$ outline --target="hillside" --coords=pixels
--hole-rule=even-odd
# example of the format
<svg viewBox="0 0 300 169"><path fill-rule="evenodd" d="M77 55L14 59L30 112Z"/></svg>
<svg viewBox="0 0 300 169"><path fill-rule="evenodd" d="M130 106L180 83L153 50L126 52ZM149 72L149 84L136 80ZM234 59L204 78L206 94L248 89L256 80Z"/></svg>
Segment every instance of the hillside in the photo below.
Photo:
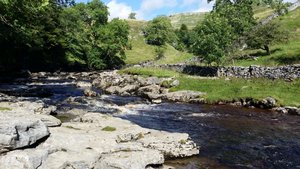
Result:
<svg viewBox="0 0 300 169"><path fill-rule="evenodd" d="M255 65L267 65L272 66L288 64L295 64L300 63L300 8L298 7L299 8L291 12L284 16L275 19L273 22L276 22L280 24L282 29L288 32L289 32L289 36L290 38L288 42L283 43L279 43L271 46L271 55L267 56L265 56L265 52L261 50L247 50L240 53L240 55L249 55L257 58L254 60L240 60L234 63L234 65L240 65L244 66Z"/></svg>
<svg viewBox="0 0 300 169"><path fill-rule="evenodd" d="M204 19L206 12L195 12L191 13L185 13L170 15L169 17L174 28L178 29L183 24L187 25L189 29L190 29L194 28L197 24L198 23L204 20Z"/></svg>
<svg viewBox="0 0 300 169"><path fill-rule="evenodd" d="M127 55L126 61L125 59L126 64L135 64L148 61L152 61L155 60L156 56L155 51L156 47L155 46L146 44L142 31L143 27L146 25L146 21L131 20L127 20L130 27L130 35L129 37L132 48L131 50L126 50L126 57ZM169 45L168 44L166 50L165 54L165 57L160 60L154 61L161 64L168 63L178 63L183 62L187 60L192 57L192 55L187 53L176 50L176 49Z"/></svg>

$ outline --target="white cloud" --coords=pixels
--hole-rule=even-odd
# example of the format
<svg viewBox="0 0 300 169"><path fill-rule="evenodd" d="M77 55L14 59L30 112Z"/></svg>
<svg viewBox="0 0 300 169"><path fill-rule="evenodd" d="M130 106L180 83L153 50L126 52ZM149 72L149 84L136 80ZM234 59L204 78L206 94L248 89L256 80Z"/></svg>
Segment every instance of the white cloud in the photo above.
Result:
<svg viewBox="0 0 300 169"><path fill-rule="evenodd" d="M159 9L167 7L175 7L177 4L177 0L143 0L141 4L141 6L140 10L144 12L148 12Z"/></svg>
<svg viewBox="0 0 300 169"><path fill-rule="evenodd" d="M117 0L111 0L107 5L109 9L108 9L110 14L109 19L117 18L124 19L128 18L129 14L133 11L131 7L124 3L118 3Z"/></svg>

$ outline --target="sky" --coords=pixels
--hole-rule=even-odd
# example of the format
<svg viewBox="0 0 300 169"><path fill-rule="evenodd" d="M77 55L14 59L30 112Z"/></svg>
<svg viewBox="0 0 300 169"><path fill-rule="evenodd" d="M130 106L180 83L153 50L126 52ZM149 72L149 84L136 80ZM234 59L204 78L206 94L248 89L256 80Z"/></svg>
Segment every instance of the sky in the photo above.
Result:
<svg viewBox="0 0 300 169"><path fill-rule="evenodd" d="M124 19L128 18L128 17L131 12L135 12L137 15L137 19L146 20L150 20L157 16L162 15L168 15L185 12L206 12L211 10L213 3L208 4L206 0L101 0L108 6L110 14L109 18L119 18ZM77 3L82 2L86 3L91 0L75 0ZM286 0L285 1L294 2L297 0Z"/></svg>

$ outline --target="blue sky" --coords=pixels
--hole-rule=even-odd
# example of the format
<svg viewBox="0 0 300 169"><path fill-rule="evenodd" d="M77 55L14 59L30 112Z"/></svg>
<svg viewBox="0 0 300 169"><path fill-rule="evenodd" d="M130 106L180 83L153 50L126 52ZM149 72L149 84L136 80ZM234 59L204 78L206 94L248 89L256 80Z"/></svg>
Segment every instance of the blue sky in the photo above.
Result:
<svg viewBox="0 0 300 169"><path fill-rule="evenodd" d="M159 15L168 15L177 13L188 12L201 12L208 11L212 9L212 3L208 4L206 0L102 0L109 8L110 18L114 18L119 17L124 19L128 17L129 13L133 12L137 13L137 18L140 19L149 20ZM90 0L74 0L77 2L87 2ZM295 0L285 0L291 2L297 1Z"/></svg>

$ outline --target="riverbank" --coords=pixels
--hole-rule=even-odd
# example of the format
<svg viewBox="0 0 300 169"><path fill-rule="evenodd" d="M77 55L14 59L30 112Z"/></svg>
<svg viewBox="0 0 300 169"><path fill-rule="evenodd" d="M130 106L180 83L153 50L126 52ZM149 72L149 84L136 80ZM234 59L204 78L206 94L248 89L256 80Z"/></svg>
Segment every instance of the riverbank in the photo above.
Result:
<svg viewBox="0 0 300 169"><path fill-rule="evenodd" d="M164 159L188 156L198 151L197 145L201 146L200 154L196 157L183 160L179 164L178 160L165 162L174 167L180 165L185 167L194 166L214 166L214 168L248 166L259 168L263 166L271 166L276 163L278 167L284 165L297 166L298 148L298 118L273 111L258 109L251 109L222 105L187 104L176 99L186 99L191 102L187 95L195 97L192 101L203 101L199 94L189 95L194 92L172 92L172 88L180 86L180 81L175 77L162 78L119 74L115 71L108 72L91 72L69 73L63 72L49 73L45 72L31 73L31 79L18 79L14 82L0 85L0 91L10 95L2 94L0 102L1 118L1 123L5 137L0 138L8 138L9 133L19 133L23 141L14 143L20 148L15 149L8 146L3 147L2 157L4 168L12 164L20 165L15 168L22 168L23 164L35 166L43 166L56 168L60 164L62 168L71 167L76 168L92 166L122 165L127 166L122 163L138 165L142 168L148 163L147 167L162 167L162 164L152 166L152 163L163 163L158 159L151 156L159 157L163 154ZM146 89L152 84L153 90L158 88L159 95L175 99L171 102L165 102L164 98L151 100L138 97L132 97L136 90L129 90L128 82L137 83L138 88ZM117 84L125 96L111 95L105 95L105 90ZM102 80L110 84L106 88L96 89L97 83L103 85ZM138 164L131 159L137 159L141 154L145 154ZM284 156L273 157L274 152L281 152ZM152 95L145 90L139 90L144 94ZM121 156L122 162L114 160ZM15 159L24 159L21 163ZM126 84L128 91L124 91ZM27 144L31 146L20 147ZM157 155L157 150L162 153ZM260 162L249 162L255 160ZM208 95L202 92L203 96ZM271 163L268 159L272 159Z"/></svg>
<svg viewBox="0 0 300 169"><path fill-rule="evenodd" d="M120 71L118 73L144 76L163 77L169 78L171 77L179 81L179 85L171 87L169 91L173 92L185 90L195 91L205 93L202 97L202 103L213 104L229 104L237 106L253 107L273 109L280 112L294 114L299 114L300 100L299 96L300 94L299 88L300 84L300 79L295 79L292 81L281 80L281 79L274 80L259 78L227 78L209 77L209 78L194 76L190 76L169 70L156 68L157 69L149 68L132 67Z"/></svg>
<svg viewBox="0 0 300 169"><path fill-rule="evenodd" d="M69 107L69 110L61 109L58 107L48 105L43 98L15 97L1 94L0 101L0 143L0 169L18 168L43 169L72 168L80 169L95 168L116 168L129 169L134 168L138 169L163 167L165 159L187 157L199 154L199 147L190 139L188 134L182 133L167 132L144 128L130 122L130 121L118 118L108 114L95 111L91 112L86 109L78 109ZM127 113L128 109L124 109L112 104L106 103L107 112L110 108L119 113ZM77 105L80 103L69 98L62 102ZM90 101L85 97L81 97L82 102L86 102ZM72 116L71 121L65 119ZM83 103L80 104L84 107Z"/></svg>

